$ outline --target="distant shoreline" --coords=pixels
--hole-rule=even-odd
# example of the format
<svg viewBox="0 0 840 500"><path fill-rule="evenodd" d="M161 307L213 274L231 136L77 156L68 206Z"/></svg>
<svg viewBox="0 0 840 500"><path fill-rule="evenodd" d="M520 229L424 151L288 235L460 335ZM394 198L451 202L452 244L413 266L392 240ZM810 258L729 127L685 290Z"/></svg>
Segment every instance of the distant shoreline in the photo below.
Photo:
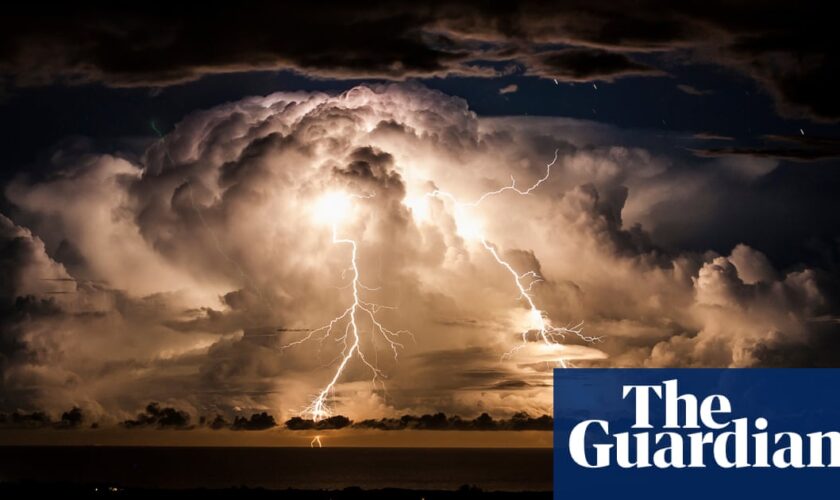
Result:
<svg viewBox="0 0 840 500"><path fill-rule="evenodd" d="M373 429L307 430L293 431L279 427L273 429L253 431L213 430L207 428L187 430L145 428L133 429L110 428L69 430L51 429L0 429L0 446L110 446L209 447L308 447L314 436L320 435L324 447L419 448L517 448L552 449L554 434L550 431L509 431L413 430L387 431Z"/></svg>

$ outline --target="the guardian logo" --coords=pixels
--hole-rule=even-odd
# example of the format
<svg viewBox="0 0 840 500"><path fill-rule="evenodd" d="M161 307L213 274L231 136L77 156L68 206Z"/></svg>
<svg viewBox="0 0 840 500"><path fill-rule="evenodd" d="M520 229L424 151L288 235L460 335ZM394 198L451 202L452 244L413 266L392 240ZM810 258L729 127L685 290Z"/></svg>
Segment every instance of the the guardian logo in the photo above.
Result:
<svg viewBox="0 0 840 500"><path fill-rule="evenodd" d="M743 499L838 498L840 475L840 369L567 369L554 372L554 408L555 414L554 453L555 499L597 499L634 498L673 500Z"/></svg>
<svg viewBox="0 0 840 500"><path fill-rule="evenodd" d="M633 399L635 411L632 431L610 433L610 421L602 419L583 420L572 428L568 440L569 454L577 465L588 468L603 468L615 464L622 468L664 468L706 467L709 461L722 468L769 467L840 467L840 431L818 431L805 434L787 431L768 433L768 418L732 418L733 403L726 395L714 394L703 396L679 392L679 380L671 379L656 385L622 385L621 399ZM651 422L651 412L658 410L664 412L664 423L658 430ZM593 431L596 440L587 444L587 438L593 438ZM827 458L823 452L826 446L830 451Z"/></svg>

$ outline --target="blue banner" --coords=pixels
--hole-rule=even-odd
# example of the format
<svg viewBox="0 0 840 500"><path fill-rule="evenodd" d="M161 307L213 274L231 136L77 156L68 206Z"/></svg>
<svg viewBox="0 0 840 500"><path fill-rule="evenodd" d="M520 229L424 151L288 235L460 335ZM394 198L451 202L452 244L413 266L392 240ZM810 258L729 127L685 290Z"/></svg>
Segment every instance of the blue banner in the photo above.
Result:
<svg viewBox="0 0 840 500"><path fill-rule="evenodd" d="M756 498L766 499L815 498L838 498L840 486L840 369L556 369L554 375L555 432L554 437L554 499L604 499L627 498L661 499Z"/></svg>

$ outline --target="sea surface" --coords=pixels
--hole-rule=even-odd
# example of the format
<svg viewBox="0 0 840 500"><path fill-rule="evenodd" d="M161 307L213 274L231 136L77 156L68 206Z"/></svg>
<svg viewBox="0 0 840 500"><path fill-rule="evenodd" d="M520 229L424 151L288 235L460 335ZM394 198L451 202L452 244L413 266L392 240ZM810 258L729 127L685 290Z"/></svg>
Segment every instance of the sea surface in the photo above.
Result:
<svg viewBox="0 0 840 500"><path fill-rule="evenodd" d="M550 449L354 448L245 448L171 447L61 446L49 447L21 446L17 447L0 447L0 481L69 482L83 484L112 484L116 486L172 489L245 487L275 489L338 489L355 486L365 489L389 488L453 490L464 485L476 486L485 491L550 491L552 487L552 453Z"/></svg>

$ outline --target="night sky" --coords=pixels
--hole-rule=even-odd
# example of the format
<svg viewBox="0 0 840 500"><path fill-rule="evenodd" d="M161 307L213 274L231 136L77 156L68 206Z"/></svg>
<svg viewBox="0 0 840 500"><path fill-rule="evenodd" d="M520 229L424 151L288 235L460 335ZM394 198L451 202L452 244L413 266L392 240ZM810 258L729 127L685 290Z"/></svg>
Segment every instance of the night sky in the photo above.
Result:
<svg viewBox="0 0 840 500"><path fill-rule="evenodd" d="M44 413L55 424L69 408L81 408L85 421L123 429L153 401L184 413L189 421L268 412L280 422L305 412L309 399L329 380L339 352L289 351L283 345L342 312L346 301L346 255L308 215L322 193L350 190L360 202L341 229L359 238L359 266L380 301L400 303L397 310L384 309L389 328L409 328L416 340L401 342L399 362L389 359L391 345L372 345L389 376L385 387L369 384L370 373L358 358L336 388L329 406L355 420L442 411L466 416L550 413L549 362L562 358L577 366L836 366L840 349L840 109L836 21L819 2L433 2L400 9L364 2L288 4L259 2L198 13L195 6L152 3L124 11L110 5L40 8L0 19L0 277L0 415ZM509 184L512 175L523 185L540 178L557 151L550 180L527 198L501 197L472 220L492 247L519 272L542 276L533 296L552 325L584 324L585 336L569 335L567 354L543 353L509 278L463 228L458 211L446 200L422 201L428 189L448 190L467 200ZM500 360L521 341L527 344L520 359Z"/></svg>

